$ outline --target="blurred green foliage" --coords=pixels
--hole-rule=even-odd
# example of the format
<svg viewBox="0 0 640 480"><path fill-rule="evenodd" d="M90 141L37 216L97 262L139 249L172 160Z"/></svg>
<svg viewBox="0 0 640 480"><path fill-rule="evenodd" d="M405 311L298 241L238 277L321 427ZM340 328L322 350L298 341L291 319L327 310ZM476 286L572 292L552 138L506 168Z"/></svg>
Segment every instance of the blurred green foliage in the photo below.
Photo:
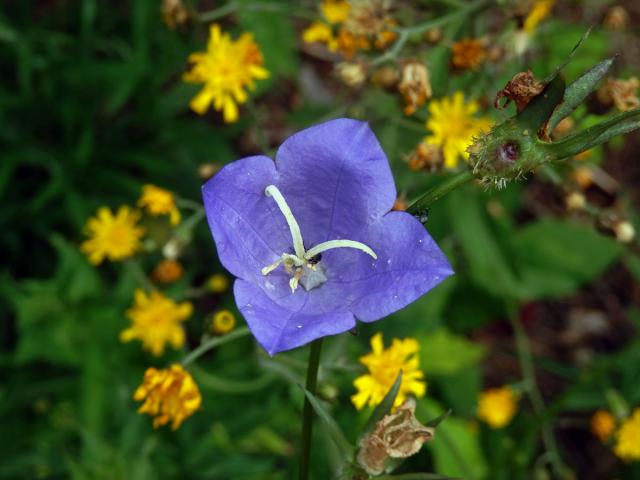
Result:
<svg viewBox="0 0 640 480"><path fill-rule="evenodd" d="M163 25L157 0L131 2L30 0L4 3L0 10L0 248L3 258L0 280L2 327L0 405L0 478L152 479L159 478L286 479L296 471L302 393L296 383L302 382L307 353L306 348L270 359L248 337L206 355L192 371L205 397L203 408L177 431L152 429L150 419L137 414L131 395L147 367L179 360L184 352L170 352L160 359L151 358L135 344L123 345L118 340L137 282L136 267L149 271L161 256L156 253L136 264L90 266L78 248L86 219L101 205L133 204L143 184L152 183L170 189L182 198L199 202L199 165L212 162L221 165L259 149L247 139L275 123L284 134L333 116L349 115L370 121L391 161L399 191L412 197L443 177L409 171L402 159L423 137L424 108L414 120L402 117L402 102L397 93L371 87L355 94L335 84L323 62L300 52L299 30L307 23L284 13L293 4L274 1L272 11L251 10L244 1L224 26L233 32L251 31L261 46L271 78L257 86L254 116L245 108L239 124L225 126L215 112L199 118L188 111L188 102L198 88L181 83L188 53L204 49L207 25L195 24L173 31ZM600 302L615 302L623 341L593 351L586 365L562 357L544 358L544 345L533 353L536 366L561 384L542 419L535 418L528 404L510 427L494 432L475 421L476 396L489 383L518 383L522 379L518 366L498 373L488 358L497 351L513 367L517 361L514 345L483 340L482 335L511 335L506 318L524 304L561 303L581 295L597 295L611 270L629 270L635 277L623 276L623 289L637 289L640 263L634 253L585 224L531 211L524 185L512 185L504 191L484 192L473 186L452 193L433 208L426 226L452 261L457 274L423 298L380 323L360 326L360 340L344 334L326 342L320 377L320 396L351 442L355 440L369 413L356 411L349 402L353 379L363 371L356 359L368 350L367 338L380 329L387 338L413 336L421 342L421 364L429 384L428 396L419 401L418 417L427 420L452 407L454 414L438 428L437 439L401 467L400 471L430 471L467 478L523 479L541 471L540 428L562 417L569 423L578 416L581 452L569 449L576 433L558 430L569 465L579 470L594 461L586 452L604 452L588 438L587 414L607 406L612 388L631 406L640 404L639 305L606 292ZM419 53L429 66L435 96L462 90L471 97L490 97L516 73L530 66L540 78L563 60L584 31L584 23L552 18L539 38L534 53L480 72L450 73L450 48L443 43ZM188 274L170 292L178 297L189 283L200 284L211 274L222 272L207 227L201 222L182 258ZM565 72L570 80L614 52L611 35L597 28ZM316 429L312 454L315 478L327 478L338 469L340 457L325 428ZM190 349L200 342L208 312L220 307L234 308L230 292L199 299L187 329ZM332 96L329 103L305 98L302 71L314 70ZM448 39L483 34L487 24L472 18L444 30ZM638 467L608 461L617 478L638 478ZM589 114L582 120L585 125L601 116ZM283 133L268 138L274 148Z"/></svg>

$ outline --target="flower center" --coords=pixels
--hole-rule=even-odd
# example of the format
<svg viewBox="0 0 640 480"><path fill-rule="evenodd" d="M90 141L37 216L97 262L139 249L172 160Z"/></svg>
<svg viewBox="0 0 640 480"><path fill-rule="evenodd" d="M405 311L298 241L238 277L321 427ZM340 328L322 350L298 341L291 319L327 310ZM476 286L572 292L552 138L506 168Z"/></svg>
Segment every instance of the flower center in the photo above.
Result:
<svg viewBox="0 0 640 480"><path fill-rule="evenodd" d="M274 199L288 224L292 237L294 254L283 252L279 260L261 269L261 273L266 276L282 264L291 276L289 284L293 294L300 283L308 291L321 285L328 280L321 262L322 252L337 248L351 248L360 250L377 260L377 255L370 247L360 242L352 240L332 240L321 243L305 251L305 249L299 225L287 203L278 188L274 185L268 185L265 190L265 195Z"/></svg>

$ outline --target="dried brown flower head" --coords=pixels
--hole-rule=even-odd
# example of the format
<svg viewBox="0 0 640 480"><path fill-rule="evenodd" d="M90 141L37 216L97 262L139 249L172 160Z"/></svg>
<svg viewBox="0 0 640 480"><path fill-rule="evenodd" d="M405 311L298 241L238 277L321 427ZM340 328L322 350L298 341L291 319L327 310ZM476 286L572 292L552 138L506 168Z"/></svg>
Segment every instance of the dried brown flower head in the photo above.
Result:
<svg viewBox="0 0 640 480"><path fill-rule="evenodd" d="M182 0L163 0L161 8L161 11L164 22L170 30L186 24L189 18L189 12L182 2Z"/></svg>
<svg viewBox="0 0 640 480"><path fill-rule="evenodd" d="M421 142L414 151L410 153L406 159L410 170L415 171L425 170L428 171L436 171L442 168L444 163L441 149L436 145L429 144Z"/></svg>
<svg viewBox="0 0 640 480"><path fill-rule="evenodd" d="M487 43L485 39L463 39L452 44L452 63L455 68L462 69L477 69L488 57Z"/></svg>
<svg viewBox="0 0 640 480"><path fill-rule="evenodd" d="M504 109L510 101L514 101L517 107L517 111L521 112L535 96L539 95L544 90L544 84L536 80L531 70L525 72L521 72L515 75L507 84L504 88L497 93L494 103L494 106L499 109ZM502 98L506 99L505 103L499 104Z"/></svg>
<svg viewBox="0 0 640 480"><path fill-rule="evenodd" d="M419 451L424 443L434 438L435 430L420 423L415 416L415 400L410 397L394 412L387 415L377 423L373 431L362 439L359 444L360 448L357 458L358 462L369 475L378 475L384 472L387 460L391 458L406 458L415 454Z"/></svg>
<svg viewBox="0 0 640 480"><path fill-rule="evenodd" d="M637 95L637 90L640 83L636 77L632 77L626 80L611 78L607 79L603 86L597 92L597 97L599 101L606 105L614 104L617 109L624 112L635 108L640 107L640 100Z"/></svg>
<svg viewBox="0 0 640 480"><path fill-rule="evenodd" d="M390 0L352 0L349 16L343 25L349 33L357 37L372 38L376 48L383 49L398 36L392 29L397 26L397 22L388 14L392 4Z"/></svg>
<svg viewBox="0 0 640 480"><path fill-rule="evenodd" d="M403 67L402 72L401 81L398 87L399 91L403 96L406 104L404 111L405 115L411 115L432 96L432 90L430 82L428 69L421 61L409 61Z"/></svg>
<svg viewBox="0 0 640 480"><path fill-rule="evenodd" d="M617 5L611 7L607 12L605 17L603 21L603 25L607 28L614 31L622 31L626 29L630 22L630 18L629 14L623 6Z"/></svg>
<svg viewBox="0 0 640 480"><path fill-rule="evenodd" d="M370 80L373 85L378 86L384 88L392 88L396 86L400 78L400 74L396 67L385 66L374 71L372 75Z"/></svg>

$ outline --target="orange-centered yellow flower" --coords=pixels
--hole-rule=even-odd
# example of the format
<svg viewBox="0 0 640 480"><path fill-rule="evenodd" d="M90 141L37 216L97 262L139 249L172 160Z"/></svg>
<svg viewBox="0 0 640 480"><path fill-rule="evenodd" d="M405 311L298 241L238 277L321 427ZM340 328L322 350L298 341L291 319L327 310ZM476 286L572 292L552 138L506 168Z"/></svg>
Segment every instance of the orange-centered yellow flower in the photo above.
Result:
<svg viewBox="0 0 640 480"><path fill-rule="evenodd" d="M166 344L170 343L174 349L182 347L185 340L184 330L180 324L192 314L192 306L190 302L177 303L156 290L147 295L142 289L136 289L134 296L134 306L127 311L127 315L132 322L131 326L120 333L120 341L127 342L136 339L142 341L144 349L150 351L153 355L158 356L163 354Z"/></svg>
<svg viewBox="0 0 640 480"><path fill-rule="evenodd" d="M609 440L615 429L616 425L616 419L611 413L605 410L597 410L591 418L591 431L601 442L605 442Z"/></svg>
<svg viewBox="0 0 640 480"><path fill-rule="evenodd" d="M212 103L215 110L223 112L224 121L230 124L238 120L238 105L246 102L248 97L245 89L253 90L255 87L254 80L267 78L270 74L263 66L263 58L259 48L250 33L244 33L234 42L227 33L222 34L219 25L213 24L210 28L210 36L206 52L199 52L193 53L188 57L192 67L183 77L186 82L191 83L204 84L204 86L192 100L190 104L191 109L199 114L204 114Z"/></svg>
<svg viewBox="0 0 640 480"><path fill-rule="evenodd" d="M622 424L616 435L616 443L614 447L614 452L617 456L625 461L636 461L640 460L640 408L636 408L631 416L626 420Z"/></svg>
<svg viewBox="0 0 640 480"><path fill-rule="evenodd" d="M161 188L153 185L148 184L143 186L142 194L137 203L138 207L145 208L152 216L169 215L171 224L176 226L180 221L180 213L176 206L174 196L170 191Z"/></svg>
<svg viewBox="0 0 640 480"><path fill-rule="evenodd" d="M392 344L388 349L384 349L382 333L378 333L371 338L372 352L360 358L360 362L368 368L368 373L355 379L354 384L358 392L350 397L357 410L362 409L365 405L374 406L378 405L393 385L400 370L403 372L402 381L394 406L400 406L405 400L407 395L411 394L421 398L426 392L426 385L423 372L419 368L419 345L416 339L412 338L401 339L393 339Z"/></svg>
<svg viewBox="0 0 640 480"><path fill-rule="evenodd" d="M469 155L467 151L468 146L472 144L474 138L490 130L492 122L489 118L483 117L478 118L474 117L479 108L476 101L465 101L463 92L458 91L453 96L431 101L429 105L429 116L425 126L432 132L424 139L427 144L438 146L442 149L445 167L454 169L458 164L459 158L468 159Z"/></svg>
<svg viewBox="0 0 640 480"><path fill-rule="evenodd" d="M112 261L119 261L131 256L141 249L141 238L144 234L144 230L137 225L141 213L126 206L121 206L115 215L106 207L101 207L95 217L91 217L86 223L85 230L89 238L81 246L81 250L87 255L90 262L95 265L99 264L106 258Z"/></svg>
<svg viewBox="0 0 640 480"><path fill-rule="evenodd" d="M152 425L156 428L171 423L171 429L176 429L201 406L202 398L197 385L190 374L177 364L173 364L167 369L150 368L146 370L142 384L136 390L133 396L134 400L144 402L138 410L139 413L148 414L154 417Z"/></svg>
<svg viewBox="0 0 640 480"><path fill-rule="evenodd" d="M480 419L489 425L493 429L501 428L510 423L517 410L518 395L509 387L505 387L489 389L481 393L479 397L477 414Z"/></svg>

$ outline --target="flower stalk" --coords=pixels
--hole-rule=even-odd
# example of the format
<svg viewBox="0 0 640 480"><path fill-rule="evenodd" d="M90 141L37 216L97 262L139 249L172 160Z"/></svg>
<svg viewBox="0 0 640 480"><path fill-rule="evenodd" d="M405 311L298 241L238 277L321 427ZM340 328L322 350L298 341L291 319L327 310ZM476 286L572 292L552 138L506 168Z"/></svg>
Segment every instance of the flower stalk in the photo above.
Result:
<svg viewBox="0 0 640 480"><path fill-rule="evenodd" d="M309 474L310 455L312 434L314 410L308 398L306 396L303 408L302 443L299 474L299 480L308 480ZM322 337L311 343L309 359L307 370L306 382L305 389L315 396L317 388L317 378L319 366L322 343Z"/></svg>
<svg viewBox="0 0 640 480"><path fill-rule="evenodd" d="M183 366L186 366L200 357L210 350L219 346L250 334L250 330L246 327L238 328L223 336L219 337L214 337L202 343L195 349L188 354L181 362Z"/></svg>

